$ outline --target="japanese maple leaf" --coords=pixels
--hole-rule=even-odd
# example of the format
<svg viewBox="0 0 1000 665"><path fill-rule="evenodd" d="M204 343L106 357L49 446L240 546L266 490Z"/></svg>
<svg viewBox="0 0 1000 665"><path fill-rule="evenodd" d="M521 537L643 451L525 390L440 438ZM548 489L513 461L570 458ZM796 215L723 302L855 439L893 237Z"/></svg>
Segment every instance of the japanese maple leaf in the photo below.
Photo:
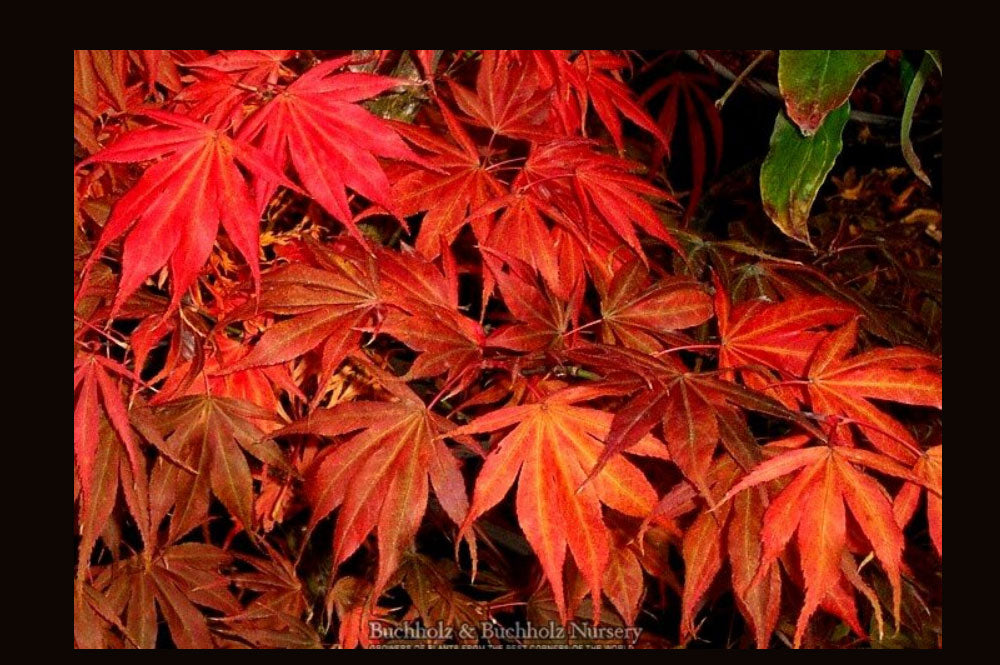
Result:
<svg viewBox="0 0 1000 665"><path fill-rule="evenodd" d="M80 112L92 120L106 111L127 112L144 104L144 98L158 82L173 93L182 87L172 54L177 54L180 58L187 57L179 52L155 50L74 50L74 93L75 119ZM137 76L142 79L141 83L129 84Z"/></svg>
<svg viewBox="0 0 1000 665"><path fill-rule="evenodd" d="M119 489L134 520L144 544L150 543L150 524L148 500L148 482L145 459L140 457L138 471L134 470L121 439L106 419L101 417L97 434L97 448L91 461L92 471L86 493L81 496L79 515L79 529L80 541L78 546L76 584L81 587L87 578L93 550L98 538L105 533L115 507Z"/></svg>
<svg viewBox="0 0 1000 665"><path fill-rule="evenodd" d="M715 376L691 371L679 361L669 356L658 358L616 347L588 345L568 352L570 357L608 372L634 397L615 413L605 447L592 473L599 471L602 465L659 425L673 461L698 490L711 502L708 475L717 447L721 442L739 462L748 458L746 450L755 448L752 437L743 436L738 430L741 419L736 408L749 409L791 421L820 434L807 420L769 397L719 379ZM637 374L639 378L629 378L628 374Z"/></svg>
<svg viewBox="0 0 1000 665"><path fill-rule="evenodd" d="M274 83L279 72L282 68L282 62L292 57L296 51L288 50L229 50L211 56L183 64L187 69L206 69L223 72L246 74L252 72L251 81L266 81Z"/></svg>
<svg viewBox="0 0 1000 665"><path fill-rule="evenodd" d="M774 567L761 583L750 585L759 567L761 551L760 534L767 497L763 487L737 494L731 503L720 504L716 510L700 512L684 533L681 549L685 570L681 609L682 641L696 636L696 614L727 560L731 569L732 589L740 611L752 629L758 648L766 648L778 619L781 594L781 575ZM742 474L741 465L733 457L719 456L709 472L709 483L714 497L720 499ZM661 505L684 488L685 483L665 495ZM763 460L763 454L756 450L755 463Z"/></svg>
<svg viewBox="0 0 1000 665"><path fill-rule="evenodd" d="M578 97L565 100L579 103L581 108L578 117L586 117L587 99L595 112L608 131L619 153L625 152L620 114L650 134L665 148L669 147L669 140L645 110L637 103L631 90L621 81L619 70L629 65L627 59L607 51L586 50L582 52L571 64L565 67L571 85L577 89Z"/></svg>
<svg viewBox="0 0 1000 665"><path fill-rule="evenodd" d="M324 62L302 75L247 120L241 127L238 135L241 140L258 141L264 152L284 168L290 161L306 191L359 240L364 240L354 223L346 192L349 188L399 217L388 180L376 158L381 157L422 162L387 122L373 115L355 102L370 98L408 81L365 73L346 72L333 74L352 60L346 57ZM255 183L258 209L262 209L281 180L262 176Z"/></svg>
<svg viewBox="0 0 1000 665"><path fill-rule="evenodd" d="M273 413L249 403L212 395L196 395L178 398L152 409L153 417L166 435L165 443L173 458L179 460L194 470L194 474L162 459L154 469L151 480L151 503L152 523L157 525L173 506L169 534L172 542L203 522L209 507L210 494L214 494L251 537L255 538L252 504L253 500L252 475L245 454L249 454L267 465L291 472L282 452L274 442L266 439L264 433L250 421L274 419Z"/></svg>
<svg viewBox="0 0 1000 665"><path fill-rule="evenodd" d="M79 163L77 169L94 162L136 162L161 159L146 170L136 185L117 202L85 269L85 273L111 242L128 232L123 248L121 280L111 316L146 278L168 263L173 280L171 310L178 305L181 297L194 282L212 250L220 223L231 241L250 267L255 287L259 291L258 230L259 213L253 203L247 182L237 163L256 176L291 185L269 158L242 140L232 138L216 129L178 114L149 110L142 112L160 125L129 132L106 149Z"/></svg>
<svg viewBox="0 0 1000 665"><path fill-rule="evenodd" d="M291 317L268 327L250 353L224 370L230 373L258 366L274 365L294 359L317 347L321 347L322 369L321 385L359 341L364 327L372 320L381 304L378 272L374 260L356 248L342 255L320 248L323 268L314 267L301 263L292 263L266 275L258 305L260 310ZM238 318L253 311L245 308L232 316Z"/></svg>
<svg viewBox="0 0 1000 665"><path fill-rule="evenodd" d="M644 597L644 580L642 568L633 546L627 545L624 534L617 533L611 548L608 567L605 572L603 583L604 594L628 625L634 625Z"/></svg>
<svg viewBox="0 0 1000 665"><path fill-rule="evenodd" d="M359 646L367 649L382 643L386 638L372 637L373 628L384 622L392 622L389 609L376 604L371 583L359 578L346 575L337 579L327 596L327 607L330 614L335 613L339 623L337 639L341 649L353 649Z"/></svg>
<svg viewBox="0 0 1000 665"><path fill-rule="evenodd" d="M487 602L470 597L457 588L463 574L454 561L447 559L433 560L419 553L408 554L400 569L398 577L414 605L406 617L420 620L425 626L438 625L453 626L457 635L463 626L476 626L489 619ZM477 639L468 639L465 634L457 636L460 643L478 643Z"/></svg>
<svg viewBox="0 0 1000 665"><path fill-rule="evenodd" d="M429 260L419 253L405 247L400 250L375 249L382 298L385 303L413 315L425 310L459 308L458 266L450 249L443 244L439 262Z"/></svg>
<svg viewBox="0 0 1000 665"><path fill-rule="evenodd" d="M258 648L319 648L320 642L315 630L301 620L310 609L302 583L296 575L295 562L262 540L261 545L267 555L266 559L236 553L235 557L253 567L252 571L232 573L228 580L240 589L257 594L244 610L235 615L225 617L220 620L232 633L236 641L250 644Z"/></svg>
<svg viewBox="0 0 1000 665"><path fill-rule="evenodd" d="M913 481L917 479L912 472L884 455L845 445L831 445L788 450L760 464L729 491L723 501L755 486L797 471L795 478L772 500L765 513L761 539L763 547L758 570L751 585L767 574L794 534L798 534L798 547L806 593L796 630L795 645L799 646L810 617L825 599L839 588L842 572L841 562L847 547L847 511L851 514L870 544L873 552L888 577L893 590L893 612L898 622L901 593L900 571L904 534L894 518L891 500L883 487L858 467L867 467L882 473Z"/></svg>
<svg viewBox="0 0 1000 665"><path fill-rule="evenodd" d="M405 549L411 546L427 506L429 488L433 486L436 497L447 515L458 525L464 519L468 505L459 463L439 436L452 427L445 419L429 411L421 399L403 383L389 379L381 381L396 399L391 402L361 401L347 402L313 412L307 419L278 431L275 435L304 434L334 437L361 431L342 442L328 448L320 455L306 477L305 496L312 509L308 530L339 507L333 539L333 565L335 569L356 551L372 530L376 530L379 552L375 595L382 591L398 567Z"/></svg>
<svg viewBox="0 0 1000 665"><path fill-rule="evenodd" d="M923 486L932 489L926 492L926 513L930 537L939 555L943 557L942 525L943 513L943 468L942 445L937 445L925 451L918 460L913 469L915 475L923 481ZM893 509L897 521L902 528L911 520L917 508L920 495L924 488L917 483L907 482L895 497Z"/></svg>
<svg viewBox="0 0 1000 665"><path fill-rule="evenodd" d="M550 93L540 88L534 69L525 67L505 51L484 51L477 75L475 93L450 80L449 85L456 104L475 124L492 130L493 134L528 140L543 140L554 135L545 125L549 109Z"/></svg>
<svg viewBox="0 0 1000 665"><path fill-rule="evenodd" d="M602 517L602 503L626 515L645 517L656 503L656 492L639 469L622 457L614 458L588 483L583 483L597 459L611 423L612 414L572 404L606 394L601 388L571 387L552 394L535 403L498 409L450 432L449 436L490 432L516 425L496 446L487 458L478 476L471 506L460 531L465 532L472 523L501 500L519 475L516 503L518 521L525 536L538 557L554 593L560 616L564 622L569 618L563 583L563 567L567 547L590 588L594 604L594 618L599 617L604 574L609 564L610 540L609 530ZM642 438L631 451L637 454L667 458L662 443L648 435Z"/></svg>
<svg viewBox="0 0 1000 665"><path fill-rule="evenodd" d="M902 346L884 349L875 349L849 357L857 338L857 318L832 333L819 345L809 364L807 389L811 406L816 413L845 416L860 426L864 434L876 448L902 462L916 462L919 446L906 427L871 403L871 399L891 401L912 405L942 408L942 376L939 371L941 359L914 348Z"/></svg>
<svg viewBox="0 0 1000 665"><path fill-rule="evenodd" d="M380 329L384 333L389 334L420 353L408 372L408 377L414 379L431 377L446 373L446 382L451 385L465 377L472 379L471 373L481 362L487 337L477 322L453 310L439 308L434 310L423 310L419 315L408 315L398 311L391 311L386 317ZM468 382L463 379L462 386Z"/></svg>
<svg viewBox="0 0 1000 665"><path fill-rule="evenodd" d="M256 367L234 372L224 371L230 366L238 362L251 349L223 336L217 336L215 340L216 351L200 362L194 359L176 364L160 388L159 392L149 403L153 405L158 405L182 396L210 394L251 403L273 414L288 419L275 388L285 390L289 395L297 397L304 402L306 398L293 381L287 367L279 365ZM264 420L257 420L253 423L264 432L278 429L281 425L275 417Z"/></svg>
<svg viewBox="0 0 1000 665"><path fill-rule="evenodd" d="M119 112L130 108L127 99L126 85L124 81L128 62L127 50L74 50L74 104L92 117L97 117L107 106L114 106Z"/></svg>
<svg viewBox="0 0 1000 665"><path fill-rule="evenodd" d="M493 200L474 212L481 214L492 212L496 208L504 208L503 212L490 229L480 246L517 259L537 270L555 294L568 300L574 284L560 268L560 247L543 216L562 218L561 213L525 191L518 191Z"/></svg>
<svg viewBox="0 0 1000 665"><path fill-rule="evenodd" d="M171 454L155 423L146 416L141 408L129 411L118 384L111 374L132 378L129 370L109 359L95 354L80 356L75 362L75 376L76 402L74 412L75 469L74 488L79 481L80 503L79 523L81 539L78 551L77 582L81 583L87 570L93 547L105 528L115 506L119 488L144 543L150 545L151 527L146 459L139 447L137 432L167 457Z"/></svg>
<svg viewBox="0 0 1000 665"><path fill-rule="evenodd" d="M755 364L776 369L793 376L804 376L810 359L817 347L828 335L822 328L842 325L857 315L855 308L824 296L798 297L775 303L762 300L756 300L744 303L731 310L724 290L717 288L716 306L720 331L720 367L733 368Z"/></svg>
<svg viewBox="0 0 1000 665"><path fill-rule="evenodd" d="M195 79L172 98L171 102L190 117L204 119L215 127L225 127L231 123L238 126L245 116L244 106L252 108L248 103L254 94L254 89L277 84L279 72L289 72L281 63L293 55L295 51L281 50L242 50L238 51L227 51L186 63L184 67L192 71Z"/></svg>
<svg viewBox="0 0 1000 665"><path fill-rule="evenodd" d="M219 571L232 562L232 556L212 545L197 543L184 543L154 548L103 568L95 582L105 597L114 617L121 617L128 641L139 648L151 649L156 646L158 631L158 614L164 621L177 648L211 648L215 646L206 615L199 606L227 615L241 613L242 607L228 589L230 580Z"/></svg>
<svg viewBox="0 0 1000 665"><path fill-rule="evenodd" d="M99 430L103 411L123 446L130 469L137 476L144 475L141 451L133 434L128 411L118 385L108 372L131 378L131 371L111 360L96 354L80 355L74 362L74 386L77 397L74 412L74 448L76 467L85 503L90 500L95 476L95 457L99 454L100 443Z"/></svg>
<svg viewBox="0 0 1000 665"><path fill-rule="evenodd" d="M129 636L126 637L127 631L121 621L116 617L106 598L89 583L74 584L74 648L87 649L122 648L126 642L131 646L135 646L135 640ZM125 639L119 638L119 634Z"/></svg>
<svg viewBox="0 0 1000 665"><path fill-rule="evenodd" d="M696 282L678 279L662 279L650 284L649 274L642 262L635 259L616 272L608 287L601 290L602 342L610 344L617 340L626 347L652 354L663 350L663 345L658 339L672 331L692 327L703 323L711 317L713 312L711 298Z"/></svg>
<svg viewBox="0 0 1000 665"><path fill-rule="evenodd" d="M396 338L420 353L408 372L410 378L427 378L447 372L446 383L457 393L473 379L482 360L486 337L482 326L459 310L458 268L449 247L443 243L440 252L443 270L416 252L378 251L383 301L394 306L381 323L379 330Z"/></svg>
<svg viewBox="0 0 1000 665"><path fill-rule="evenodd" d="M716 279L715 307L720 339L719 368L735 369L745 385L757 390L769 390L778 399L791 408L796 408L801 399L799 391L790 386L780 385L784 377L805 377L809 361L819 345L827 336L825 328L842 325L858 314L853 307L822 296L800 296L776 303L759 300L750 301L731 309L729 298L720 281ZM778 374L767 372L768 368L777 370Z"/></svg>
<svg viewBox="0 0 1000 665"><path fill-rule="evenodd" d="M590 237L589 228L595 225L604 225L630 247L639 257L646 258L634 226L681 252L680 246L645 197L673 202L673 197L634 174L641 166L631 161L597 152L590 141L578 139L566 139L536 146L512 185L513 189L530 190L539 200L548 202L576 224L582 238Z"/></svg>
<svg viewBox="0 0 1000 665"><path fill-rule="evenodd" d="M262 540L261 545L267 556L258 557L241 554L234 555L251 566L254 570L233 574L230 579L237 587L261 594L253 599L250 606L267 607L288 615L297 617L303 615L309 608L302 583L298 578L295 571L295 562Z"/></svg>
<svg viewBox="0 0 1000 665"><path fill-rule="evenodd" d="M497 283L504 298L504 303L517 322L501 326L491 333L486 341L487 346L530 352L559 348L567 343L564 338L578 317L577 307L572 302L566 303L539 283L533 269L515 259L507 258L512 270L508 273L495 268L490 271ZM491 260L495 263L496 259L487 259L488 266Z"/></svg>
<svg viewBox="0 0 1000 665"><path fill-rule="evenodd" d="M731 506L726 503L714 512L706 511L700 512L684 533L681 550L684 561L684 587L681 602L681 641L696 636L695 615L705 595L724 563L725 551L723 540L724 528L730 516ZM711 471L710 487L718 499L739 475L740 468L729 458L720 458Z"/></svg>
<svg viewBox="0 0 1000 665"><path fill-rule="evenodd" d="M418 127L401 123L394 123L397 132L415 146L430 153L427 161L438 170L399 162L390 167L393 194L400 213L406 217L425 211L416 242L416 249L430 260L438 256L442 241L449 246L466 224L471 224L478 238L485 239L488 234L490 215L469 216L470 212L481 207L489 201L506 193L505 187L481 161L477 148L447 108L440 102L438 107L456 143L447 142L436 134Z"/></svg>
<svg viewBox="0 0 1000 665"><path fill-rule="evenodd" d="M698 205L705 179L707 162L706 124L710 132L714 149L714 163L716 170L721 162L723 142L723 126L719 110L704 89L716 83L711 76L686 72L676 72L654 83L637 101L641 105L666 90L666 97L656 119L657 124L666 139L667 144L656 143L649 163L655 168L664 157L669 155L668 144L674 139L682 99L687 130L691 167L692 188L685 211L685 225Z"/></svg>
<svg viewBox="0 0 1000 665"><path fill-rule="evenodd" d="M485 238L480 237L481 246L521 260L537 270L556 294L567 300L583 279L585 265L610 261L623 242L645 261L645 255L635 225L679 251L680 247L661 221L653 207L643 196L670 200L670 196L631 173L639 165L614 157L597 153L591 141L566 139L534 146L525 165L513 181L510 193L503 193L470 212L470 216L481 217L503 210Z"/></svg>

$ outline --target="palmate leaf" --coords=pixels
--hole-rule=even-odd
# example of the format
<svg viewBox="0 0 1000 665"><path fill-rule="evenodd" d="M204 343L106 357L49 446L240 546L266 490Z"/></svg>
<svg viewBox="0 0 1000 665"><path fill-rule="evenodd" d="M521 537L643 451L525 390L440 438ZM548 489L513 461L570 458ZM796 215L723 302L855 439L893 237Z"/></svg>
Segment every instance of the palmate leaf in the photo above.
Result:
<svg viewBox="0 0 1000 665"><path fill-rule="evenodd" d="M538 402L496 410L450 432L450 436L490 432L516 425L496 446L487 459L478 477L472 502L461 530L466 531L472 523L501 500L519 476L515 508L521 529L537 555L553 591L561 619L565 622L569 617L563 582L563 567L567 547L589 586L594 604L594 618L599 618L604 575L609 564L611 542L609 530L602 517L602 504L628 515L645 518L656 502L656 492L636 466L621 457L613 459L588 483L584 482L601 451L601 442L606 436L613 416L601 411L572 404L606 394L606 390L572 387L554 393ZM668 455L661 442L647 435L635 444L632 453L664 458Z"/></svg>
<svg viewBox="0 0 1000 665"><path fill-rule="evenodd" d="M565 302L544 285L540 285L537 276L531 268L518 260L510 258L505 259L511 269L508 273L494 268L496 263L488 258L488 253L484 256L486 264L499 287L505 304L517 322L500 326L488 336L485 344L489 347L509 349L524 352L532 352L561 348L564 344L572 345L572 337L567 341L567 334L578 319L579 313L576 302Z"/></svg>
<svg viewBox="0 0 1000 665"><path fill-rule="evenodd" d="M445 241L440 239L441 269L415 252L379 252L381 283L383 300L393 306L378 329L421 353L408 371L408 378L425 378L447 373L446 382L454 392L460 392L475 378L483 357L486 335L481 324L459 311L459 292L458 269L454 256Z"/></svg>
<svg viewBox="0 0 1000 665"><path fill-rule="evenodd" d="M582 286L585 271L608 271L613 263L627 262L629 254L620 252L623 243L645 262L646 258L636 227L680 252L680 247L648 199L674 201L669 194L649 184L635 173L641 166L627 160L596 152L592 141L576 139L563 139L534 145L524 166L513 180L510 193L501 194L470 212L470 217L482 218L503 210L485 238L481 238L481 247L522 261L539 272L555 294L568 301Z"/></svg>
<svg viewBox="0 0 1000 665"><path fill-rule="evenodd" d="M421 554L411 554L406 557L400 568L398 576L413 604L407 615L408 619L418 619L426 626L442 625L454 627L460 644L477 643L475 639L467 639L462 630L463 626L475 627L489 619L486 602L472 598L456 588L461 579L461 571L453 560L433 560Z"/></svg>
<svg viewBox="0 0 1000 665"><path fill-rule="evenodd" d="M778 303L761 300L748 301L732 308L727 294L720 281L716 279L715 309L720 340L719 367L736 370L731 376L738 375L745 385L756 390L766 391L790 408L797 408L802 398L801 391L792 386L781 384L786 377L800 378L805 376L809 362L819 345L827 337L827 328L844 324L858 314L854 308L824 296L797 296Z"/></svg>
<svg viewBox="0 0 1000 665"><path fill-rule="evenodd" d="M444 104L438 103L441 114L455 143L448 142L432 132L410 125L395 122L393 126L400 135L421 150L431 153L427 160L436 170L410 163L399 162L390 166L389 173L393 183L393 195L401 214L408 217L419 212L424 212L415 248L427 258L432 259L439 254L443 242L449 246L463 227L470 223L478 238L483 239L488 237L490 215L469 217L470 212L506 193L506 188L482 162L475 144Z"/></svg>
<svg viewBox="0 0 1000 665"><path fill-rule="evenodd" d="M238 614L222 618L221 622L230 630L238 644L248 643L259 648L320 648L320 639L313 628L303 621L309 609L309 605L302 582L297 577L295 563L264 541L260 541L267 558L233 554L237 558L253 567L252 571L231 573L228 580L238 588L258 595Z"/></svg>
<svg viewBox="0 0 1000 665"><path fill-rule="evenodd" d="M311 434L326 437L335 437L363 430L346 440L323 451L306 476L305 496L312 510L308 526L310 530L334 510L339 508L333 542L333 565L335 569L356 551L372 530L376 530L379 549L376 595L382 590L398 567L403 553L412 543L427 506L429 488L433 486L437 498L447 515L458 525L465 517L468 503L458 461L439 437L453 427L448 421L428 410L421 399L403 383L384 376L381 383L397 398L393 402L354 401L315 411L305 420L282 429L274 435Z"/></svg>
<svg viewBox="0 0 1000 665"><path fill-rule="evenodd" d="M626 68L629 64L626 58L607 51L584 50L569 67L564 65L566 79L579 91L576 99L582 99L582 112L575 117L585 117L588 99L596 114L607 129L619 153L624 153L623 129L619 114L647 132L664 148L668 148L669 140L649 115L635 99L634 95L621 78L620 70Z"/></svg>
<svg viewBox="0 0 1000 665"><path fill-rule="evenodd" d="M536 72L519 64L507 51L484 51L477 75L475 93L450 80L449 88L457 105L474 124L490 129L493 133L525 140L542 140L553 138L554 134L547 126L550 93L539 88L539 81Z"/></svg>
<svg viewBox="0 0 1000 665"><path fill-rule="evenodd" d="M667 145L656 144L650 160L651 166L656 167L664 157L671 155L668 146L673 141L680 114L680 108L683 103L690 155L692 188L685 211L685 224L689 221L700 201L706 174L707 156L706 125L710 132L714 148L713 163L717 170L721 162L723 145L723 125L719 110L704 88L715 83L711 76L686 72L676 72L658 81L645 91L638 102L643 103L666 90L666 97L656 120L666 139Z"/></svg>
<svg viewBox="0 0 1000 665"><path fill-rule="evenodd" d="M169 541L174 541L204 522L208 513L210 494L214 494L251 537L255 538L252 508L253 497L251 472L245 456L246 452L265 464L293 473L282 452L274 442L264 439L264 434L252 421L275 419L274 413L246 402L206 394L178 398L153 408L152 413L166 436L165 447L171 451L171 457L186 464L190 471L161 458L152 473L150 484L152 524L158 524L172 507L169 531Z"/></svg>
<svg viewBox="0 0 1000 665"><path fill-rule="evenodd" d="M249 354L230 366L227 371L234 372L253 367L279 364L296 358L321 345L323 378L334 371L347 354L358 345L362 328L370 324L381 303L378 271L371 257L364 254L359 248L347 245L340 254L321 247L314 256L320 259L322 268L293 262L268 274L265 278L260 299L256 306L261 310L292 317L275 323L267 329ZM235 313L229 318L239 318L250 315L255 311L252 304Z"/></svg>
<svg viewBox="0 0 1000 665"><path fill-rule="evenodd" d="M794 422L808 431L821 435L814 425L798 413L789 410L770 397L722 380L715 376L689 371L682 363L669 356L657 358L618 347L602 345L582 345L568 352L569 357L607 372L625 393L634 396L615 415L602 452L591 474L597 473L605 464L659 425L673 461L706 499L713 501L707 477L716 449L721 442L738 461L753 459L754 442L751 436L740 436L736 425L741 418L737 409L748 409Z"/></svg>
<svg viewBox="0 0 1000 665"><path fill-rule="evenodd" d="M82 355L76 360L75 379L77 398L74 413L75 478L80 482L80 540L77 563L77 582L82 583L87 572L93 547L104 530L115 506L119 488L143 542L148 547L151 539L148 477L146 459L139 446L138 431L166 455L167 447L155 424L143 416L140 409L129 412L118 385L109 372L131 378L128 370L107 358L95 355Z"/></svg>
<svg viewBox="0 0 1000 665"><path fill-rule="evenodd" d="M139 162L161 159L146 170L138 183L117 202L84 271L88 271L110 243L128 232L123 250L121 279L113 308L112 316L146 278L168 263L173 279L171 309L179 304L181 297L194 282L210 254L220 225L225 229L230 240L250 267L255 287L259 290L258 234L259 209L254 205L247 182L237 162L256 177L295 187L280 174L275 162L242 140L234 139L217 129L181 115L146 109L142 112L160 125L129 132L109 147L78 164L77 169L95 162Z"/></svg>
<svg viewBox="0 0 1000 665"><path fill-rule="evenodd" d="M779 571L774 567L759 581L755 577L760 564L761 550L760 533L768 498L762 487L737 494L732 502L721 503L715 511L699 513L683 535L681 550L685 565L681 626L683 641L697 636L695 617L727 560L731 571L732 588L737 605L752 630L758 648L767 648L779 616L782 583ZM741 475L741 466L731 457L722 456L716 459L708 476L713 496L720 499ZM674 493L682 494L675 490L664 497L664 502ZM763 460L763 454L757 453L757 461Z"/></svg>
<svg viewBox="0 0 1000 665"><path fill-rule="evenodd" d="M291 377L287 367L279 365L255 367L237 371L228 371L229 367L237 363L251 349L223 336L217 336L213 341L216 347L216 353L210 354L201 363L199 359L177 363L166 378L158 393L149 403L155 406L183 396L207 394L248 402L275 415L271 419L252 421L262 432L280 428L279 416L289 420L279 399L277 390L282 390L305 403L306 399Z"/></svg>
<svg viewBox="0 0 1000 665"><path fill-rule="evenodd" d="M788 450L762 463L730 489L722 502L762 483L796 472L796 476L769 505L765 513L761 539L763 546L759 567L750 587L770 573L770 568L795 533L806 590L804 604L796 627L795 644L800 644L810 617L828 596L839 594L842 572L842 559L847 550L847 511L851 513L888 577L893 589L893 612L898 624L900 598L903 534L894 517L891 502L885 489L870 476L860 471L858 465L913 482L920 482L912 472L886 456L849 446L833 445Z"/></svg>
<svg viewBox="0 0 1000 665"><path fill-rule="evenodd" d="M943 514L943 446L937 445L925 451L914 467L914 472L931 491L926 491L926 513L930 537L939 555L943 556L942 524ZM922 486L916 483L906 483L897 495L892 506L898 523L903 527L911 520L917 508L919 497L923 490Z"/></svg>
<svg viewBox="0 0 1000 665"><path fill-rule="evenodd" d="M323 62L298 78L241 126L238 136L242 141L257 141L261 148L275 163L285 166L290 162L305 190L346 228L358 240L363 242L363 238L354 223L346 192L347 187L398 216L389 182L376 157L381 157L422 162L387 122L375 116L356 103L408 82L382 76L352 72L335 73L351 62L351 56ZM255 183L258 207L263 207L281 180L259 176Z"/></svg>
<svg viewBox="0 0 1000 665"><path fill-rule="evenodd" d="M145 458L140 459L137 472L133 468L121 439L106 419L101 418L98 431L97 448L93 459L87 492L80 497L79 520L80 539L77 557L76 583L82 586L88 576L93 551L98 538L103 536L107 540L107 528L115 507L119 490L145 544L150 540L148 493L148 481ZM115 547L115 542L108 542L109 550Z"/></svg>
<svg viewBox="0 0 1000 665"><path fill-rule="evenodd" d="M456 98L465 97L469 113L480 124L494 129L496 133L540 142L559 136L585 136L588 111L592 107L598 119L605 127L620 154L624 149L622 117L653 136L665 148L669 142L622 79L621 71L629 66L628 58L606 50L518 50L514 51L484 51L477 84L478 100L462 88L456 91Z"/></svg>
<svg viewBox="0 0 1000 665"><path fill-rule="evenodd" d="M516 189L529 190L536 199L560 210L577 230L579 238L590 238L590 227L601 225L625 242L638 256L645 257L634 226L681 252L680 246L646 198L676 203L670 194L650 184L636 174L643 167L629 160L595 151L592 142L579 139L566 139L536 146L512 186Z"/></svg>
<svg viewBox="0 0 1000 665"><path fill-rule="evenodd" d="M696 282L679 279L663 279L651 282L648 272L640 260L634 260L617 271L606 289L601 289L602 341L607 344L617 341L628 348L652 354L663 350L663 345L658 339L672 331L693 327L705 322L712 316L712 300Z"/></svg>
<svg viewBox="0 0 1000 665"><path fill-rule="evenodd" d="M829 335L817 349L809 364L807 389L811 407L816 413L843 416L856 423L871 443L882 452L904 463L914 463L918 457L919 447L912 435L903 425L870 402L874 399L942 409L943 378L940 372L941 359L919 350L903 346L884 349L875 349L849 357L857 338L858 320L854 319Z"/></svg>
<svg viewBox="0 0 1000 665"><path fill-rule="evenodd" d="M85 501L89 501L94 477L94 461L99 451L99 432L102 410L122 443L132 472L139 476L143 458L131 428L128 411L117 383L111 378L109 371L131 378L131 372L113 361L98 355L82 355L74 361L74 385L77 397L74 413L74 454L77 472Z"/></svg>
<svg viewBox="0 0 1000 665"><path fill-rule="evenodd" d="M121 562L103 567L96 576L95 585L101 590L114 617L120 618L128 637L126 645L149 649L156 647L158 615L163 618L177 648L213 648L215 643L202 607L226 614L240 614L241 606L228 589L228 579L220 570L232 561L231 555L211 545L198 543L185 543L163 547L152 547L145 553L135 555Z"/></svg>
<svg viewBox="0 0 1000 665"><path fill-rule="evenodd" d="M288 71L282 63L294 55L296 51L284 50L237 50L226 51L184 63L185 69L191 71L195 80L181 90L172 100L175 109L190 117L202 119L216 127L239 126L248 112L254 108L254 90L274 85L278 80L279 74Z"/></svg>

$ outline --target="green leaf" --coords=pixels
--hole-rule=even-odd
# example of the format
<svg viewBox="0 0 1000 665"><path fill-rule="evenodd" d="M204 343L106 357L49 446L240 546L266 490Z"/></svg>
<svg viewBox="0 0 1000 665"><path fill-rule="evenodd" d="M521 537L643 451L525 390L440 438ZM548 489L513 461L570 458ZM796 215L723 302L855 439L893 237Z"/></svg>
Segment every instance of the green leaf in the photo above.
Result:
<svg viewBox="0 0 1000 665"><path fill-rule="evenodd" d="M781 50L779 57L778 76L779 88L785 101L788 115L798 126L805 136L810 136L819 128L827 114L845 103L863 73L884 56L885 50Z"/></svg>
<svg viewBox="0 0 1000 665"><path fill-rule="evenodd" d="M922 168L920 160L914 150L910 136L915 108L927 77L936 64L929 51L923 58L919 69L915 72L909 85L902 116L901 129L901 144L904 158L917 177L930 187L931 181Z"/></svg>
<svg viewBox="0 0 1000 665"><path fill-rule="evenodd" d="M943 75L943 50L927 50L926 53L932 58L940 73Z"/></svg>
<svg viewBox="0 0 1000 665"><path fill-rule="evenodd" d="M760 176L761 194L766 212L783 233L812 247L807 226L809 213L819 190L842 148L842 132L850 113L849 103L844 103L841 107L831 113L813 136L803 137L785 116L779 113L771 137L769 151L762 166Z"/></svg>

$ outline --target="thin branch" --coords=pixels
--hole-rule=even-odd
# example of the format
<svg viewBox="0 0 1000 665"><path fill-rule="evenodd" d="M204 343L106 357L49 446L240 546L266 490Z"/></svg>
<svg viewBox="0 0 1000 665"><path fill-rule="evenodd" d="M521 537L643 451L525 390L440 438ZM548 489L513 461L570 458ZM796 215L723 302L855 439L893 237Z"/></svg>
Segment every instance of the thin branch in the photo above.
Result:
<svg viewBox="0 0 1000 665"><path fill-rule="evenodd" d="M729 87L719 99L715 103L716 108L721 111L725 103L733 92L762 61L773 52L770 50L764 50L734 79Z"/></svg>

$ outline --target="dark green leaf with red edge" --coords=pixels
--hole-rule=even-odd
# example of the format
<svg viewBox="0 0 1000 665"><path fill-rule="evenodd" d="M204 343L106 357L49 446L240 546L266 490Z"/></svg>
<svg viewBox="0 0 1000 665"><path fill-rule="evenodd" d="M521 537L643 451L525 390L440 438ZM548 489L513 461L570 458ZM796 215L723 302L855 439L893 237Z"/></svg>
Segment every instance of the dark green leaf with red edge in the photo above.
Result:
<svg viewBox="0 0 1000 665"><path fill-rule="evenodd" d="M863 73L870 67L883 58L885 50L783 50L779 53L778 76L779 88L785 101L788 114L806 137L813 135L823 123L828 114L845 103Z"/></svg>
<svg viewBox="0 0 1000 665"><path fill-rule="evenodd" d="M814 134L804 138L783 114L778 114L771 137L769 150L760 171L760 190L765 210L777 227L786 235L812 247L812 243L807 223L813 203L842 149L842 132L850 114L850 105L846 101L842 106L830 114Z"/></svg>

